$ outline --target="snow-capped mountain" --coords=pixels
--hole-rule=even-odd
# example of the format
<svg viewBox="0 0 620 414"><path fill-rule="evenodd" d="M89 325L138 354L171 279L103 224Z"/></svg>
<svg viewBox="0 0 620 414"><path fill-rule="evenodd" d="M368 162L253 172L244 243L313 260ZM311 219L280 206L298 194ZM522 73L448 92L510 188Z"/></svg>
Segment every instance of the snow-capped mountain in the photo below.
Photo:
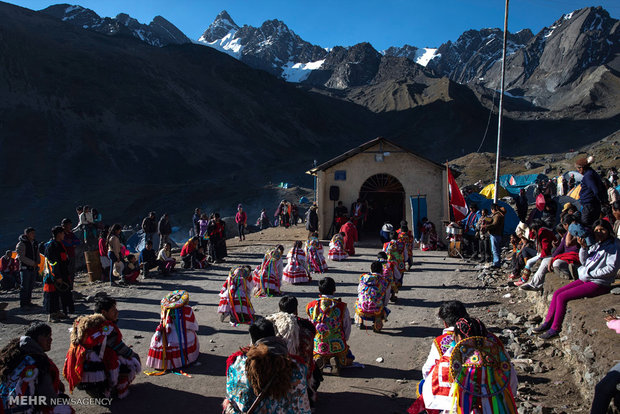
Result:
<svg viewBox="0 0 620 414"><path fill-rule="evenodd" d="M320 68L328 52L322 48L311 44L303 40L281 21L277 20L267 20L258 28L246 25L239 27L226 11L222 11L197 41L224 52L256 68L262 69L292 82L299 82L305 80L311 71Z"/></svg>
<svg viewBox="0 0 620 414"><path fill-rule="evenodd" d="M161 16L156 16L151 23L147 25L139 22L135 19L124 13L119 14L114 18L107 17L103 18L92 10L77 5L61 4L56 4L40 11L42 12L84 29L92 30L107 35L130 35L139 39L153 46L162 47L171 44L182 44L192 42L178 28Z"/></svg>
<svg viewBox="0 0 620 414"><path fill-rule="evenodd" d="M401 47L391 47L383 51L382 53L387 56L404 57L426 67L432 59L442 56L437 52L437 48L418 48L407 44Z"/></svg>
<svg viewBox="0 0 620 414"><path fill-rule="evenodd" d="M605 82L605 78L614 77L620 69L620 20L612 18L602 7L588 7L563 16L549 27L544 28L523 47L507 58L506 89L515 95L528 97L532 102L546 107L574 105L601 105L594 102L608 95L606 99L613 99L612 95L618 93L617 86L614 91L611 87L615 84ZM497 89L501 66L498 62L491 66L481 84L492 89ZM603 82L605 87L597 87Z"/></svg>
<svg viewBox="0 0 620 414"><path fill-rule="evenodd" d="M441 45L436 51L437 57L429 61L427 67L441 76L446 76L460 83L467 83L484 77L486 73L496 61L501 60L503 45L503 31L496 28L488 28L480 30L468 30L461 35L456 42L449 41ZM512 54L521 49L534 37L532 33L528 28L515 33L508 33L507 55Z"/></svg>

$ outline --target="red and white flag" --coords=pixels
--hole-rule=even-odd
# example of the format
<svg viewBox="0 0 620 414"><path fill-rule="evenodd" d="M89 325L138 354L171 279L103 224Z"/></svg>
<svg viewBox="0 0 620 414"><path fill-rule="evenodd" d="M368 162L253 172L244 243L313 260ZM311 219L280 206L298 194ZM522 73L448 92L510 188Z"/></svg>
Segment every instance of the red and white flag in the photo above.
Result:
<svg viewBox="0 0 620 414"><path fill-rule="evenodd" d="M463 220L468 214L468 208L464 198L453 176L448 167L448 179L450 194L450 204L452 208L454 216L454 220L457 222Z"/></svg>

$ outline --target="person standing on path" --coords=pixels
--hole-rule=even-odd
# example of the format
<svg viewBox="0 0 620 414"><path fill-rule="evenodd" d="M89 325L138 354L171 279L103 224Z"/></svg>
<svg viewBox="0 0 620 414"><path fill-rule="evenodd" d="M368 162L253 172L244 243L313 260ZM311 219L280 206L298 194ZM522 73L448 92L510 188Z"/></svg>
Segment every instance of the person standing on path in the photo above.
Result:
<svg viewBox="0 0 620 414"><path fill-rule="evenodd" d="M143 219L141 227L144 233L145 237L145 242L149 241L153 241L153 236L157 231L157 224L155 212L150 212L148 216Z"/></svg>
<svg viewBox="0 0 620 414"><path fill-rule="evenodd" d="M606 199L607 195L599 175L591 168L590 163L587 158L580 158L575 162L578 172L583 174L579 196L579 200L582 206L581 215L581 220L583 224L589 227L598 219L601 211L601 199Z"/></svg>
<svg viewBox="0 0 620 414"><path fill-rule="evenodd" d="M45 276L43 289L44 297L44 307L48 314L48 322L57 319L66 318L68 314L75 313L70 281L69 276L69 258L63 242L65 235L62 227L57 226L52 229L52 234L53 240L47 246L45 254L48 265L48 272ZM60 312L60 300L62 303L62 307L64 312Z"/></svg>
<svg viewBox="0 0 620 414"><path fill-rule="evenodd" d="M40 258L37 241L35 240L36 234L34 228L30 227L25 230L23 235L19 237L16 247L17 257L20 263L20 275L21 279L20 300L20 307L30 307L34 306L31 302L32 293L38 268L40 262Z"/></svg>
<svg viewBox="0 0 620 414"><path fill-rule="evenodd" d="M193 235L198 236L200 235L200 225L199 220L200 220L202 216L200 208L196 208L192 219L193 229L195 234Z"/></svg>
<svg viewBox="0 0 620 414"><path fill-rule="evenodd" d="M170 241L170 234L172 233L171 224L170 225L168 214L165 212L159 221L158 226L158 230L160 238L159 249L163 248L164 244Z"/></svg>
<svg viewBox="0 0 620 414"><path fill-rule="evenodd" d="M486 226L490 235L491 247L493 258L493 267L497 268L501 268L501 251L500 247L504 226L504 220L506 209L498 204L494 203L491 207L492 217L491 223Z"/></svg>
<svg viewBox="0 0 620 414"><path fill-rule="evenodd" d="M245 240L245 230L247 226L247 214L244 212L241 204L239 204L237 209L238 209L235 219L236 222L238 227L239 237L239 241Z"/></svg>
<svg viewBox="0 0 620 414"><path fill-rule="evenodd" d="M64 218L61 223L64 233L64 238L63 243L68 255L69 260L68 265L69 276L70 286L73 290L73 282L75 277L76 255L75 251L76 247L81 244L79 238L73 233L72 228L72 223L70 219Z"/></svg>
<svg viewBox="0 0 620 414"><path fill-rule="evenodd" d="M109 281L111 286L116 286L114 279L113 270L114 272L114 266L116 262L122 261L121 252L121 243L119 238L121 231L121 225L117 223L112 226L110 231L110 235L108 239L108 257L110 261L110 266Z"/></svg>
<svg viewBox="0 0 620 414"><path fill-rule="evenodd" d="M358 240L358 232L356 227L354 223L353 224L353 219L349 219L340 229L340 232L344 233L344 248L347 253L351 256L355 255L355 249L354 245Z"/></svg>
<svg viewBox="0 0 620 414"><path fill-rule="evenodd" d="M313 204L308 210L306 213L306 229L307 229L309 233L309 238L313 233L318 231L318 219L317 208L316 204Z"/></svg>

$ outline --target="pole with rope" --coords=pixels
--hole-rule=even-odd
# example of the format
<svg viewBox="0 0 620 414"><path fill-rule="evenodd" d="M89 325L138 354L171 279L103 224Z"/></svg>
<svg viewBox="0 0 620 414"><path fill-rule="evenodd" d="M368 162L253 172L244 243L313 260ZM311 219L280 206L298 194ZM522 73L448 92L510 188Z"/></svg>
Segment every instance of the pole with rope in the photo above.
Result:
<svg viewBox="0 0 620 414"><path fill-rule="evenodd" d="M508 16L509 0L505 0L505 14L504 23L503 42L502 61L499 104L498 115L498 136L497 141L496 162L495 171L494 194L493 200L496 204L498 200L498 195L500 166L500 162L502 130L503 101L504 97L505 69L507 42L507 32Z"/></svg>

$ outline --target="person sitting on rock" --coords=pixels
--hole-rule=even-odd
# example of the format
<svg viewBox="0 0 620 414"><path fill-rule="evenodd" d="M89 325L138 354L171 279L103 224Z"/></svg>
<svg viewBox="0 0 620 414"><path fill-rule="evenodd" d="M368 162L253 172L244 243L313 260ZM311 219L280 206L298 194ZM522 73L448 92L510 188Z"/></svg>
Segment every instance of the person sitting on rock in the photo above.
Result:
<svg viewBox="0 0 620 414"><path fill-rule="evenodd" d="M176 259L172 256L171 247L171 243L165 243L163 248L159 251L157 259L160 263L160 270L165 274L167 274L174 271L174 267L176 266Z"/></svg>
<svg viewBox="0 0 620 414"><path fill-rule="evenodd" d="M153 248L153 243L151 240L147 240L145 244L145 248L140 252L139 259L139 263L143 273L144 277L147 278L150 270L158 267L162 264L157 258L157 254Z"/></svg>
<svg viewBox="0 0 620 414"><path fill-rule="evenodd" d="M138 279L140 272L140 266L134 254L129 254L126 258L128 263L124 267L122 271L122 276L125 283L130 284L138 283Z"/></svg>
<svg viewBox="0 0 620 414"><path fill-rule="evenodd" d="M562 220L562 226L566 232L562 238L560 243L551 256L544 258L534 276L530 279L528 283L523 284L519 287L524 290L538 291L542 289L544 282L546 273L556 270L570 278L569 265L580 266L579 257L579 246L577 242L577 238L569 233L569 227L575 220L574 216L570 215L566 215Z"/></svg>
<svg viewBox="0 0 620 414"><path fill-rule="evenodd" d="M197 256L200 239L196 236L194 236L185 243L181 249L180 256L183 262L183 268L193 270L197 268L197 261L196 256Z"/></svg>
<svg viewBox="0 0 620 414"><path fill-rule="evenodd" d="M515 286L520 286L528 282L533 267L544 259L551 256L555 237L552 230L546 227L544 222L540 220L535 220L530 227L530 231L534 236L537 254L526 261L525 268L522 270L520 280L514 282Z"/></svg>
<svg viewBox="0 0 620 414"><path fill-rule="evenodd" d="M19 275L19 264L17 260L12 257L12 250L7 250L4 256L0 257L0 289L5 290L9 290L13 289L18 285Z"/></svg>
<svg viewBox="0 0 620 414"><path fill-rule="evenodd" d="M599 219L594 224L594 234L595 244L588 246L585 236L576 238L581 247L579 254L582 266L578 268L578 279L559 289L554 292L544 323L534 329L534 333L540 333L542 339L550 339L559 335L569 301L582 298L589 298L598 296L608 293L620 267L620 241L613 236L613 228L608 221Z"/></svg>
<svg viewBox="0 0 620 414"><path fill-rule="evenodd" d="M225 281L219 294L220 299L218 309L222 323L226 317L230 317L230 323L234 325L239 324L251 324L254 320L254 310L251 301L251 294L253 289L252 272L250 265L232 267Z"/></svg>
<svg viewBox="0 0 620 414"><path fill-rule="evenodd" d="M384 320L386 320L390 312L385 306L385 297L390 282L383 276L383 263L376 261L371 264L371 272L363 274L360 278L358 289L358 296L355 306L355 321L358 325L360 329L364 329L364 321L368 321L372 322L373 331L378 332L382 329Z"/></svg>
<svg viewBox="0 0 620 414"><path fill-rule="evenodd" d="M281 244L266 253L261 264L254 270L253 274L254 292L255 296L281 296L281 284L283 272L283 264L282 257L284 248Z"/></svg>
<svg viewBox="0 0 620 414"><path fill-rule="evenodd" d="M306 312L317 331L314 341L314 360L321 371L333 357L336 363L332 367L332 373L339 375L341 368L352 365L353 358L347 343L351 330L351 318L346 304L340 299L333 297L336 290L336 282L330 277L326 277L319 281L319 289L320 295L319 299L310 302L306 307Z"/></svg>
<svg viewBox="0 0 620 414"><path fill-rule="evenodd" d="M264 413L294 413L307 414L311 413L307 390L307 369L299 359L288 354L287 344L283 339L276 337L276 333L272 322L264 318L258 318L249 328L252 344L229 356L226 363L226 397L222 404L225 414L229 414L249 412Z"/></svg>

